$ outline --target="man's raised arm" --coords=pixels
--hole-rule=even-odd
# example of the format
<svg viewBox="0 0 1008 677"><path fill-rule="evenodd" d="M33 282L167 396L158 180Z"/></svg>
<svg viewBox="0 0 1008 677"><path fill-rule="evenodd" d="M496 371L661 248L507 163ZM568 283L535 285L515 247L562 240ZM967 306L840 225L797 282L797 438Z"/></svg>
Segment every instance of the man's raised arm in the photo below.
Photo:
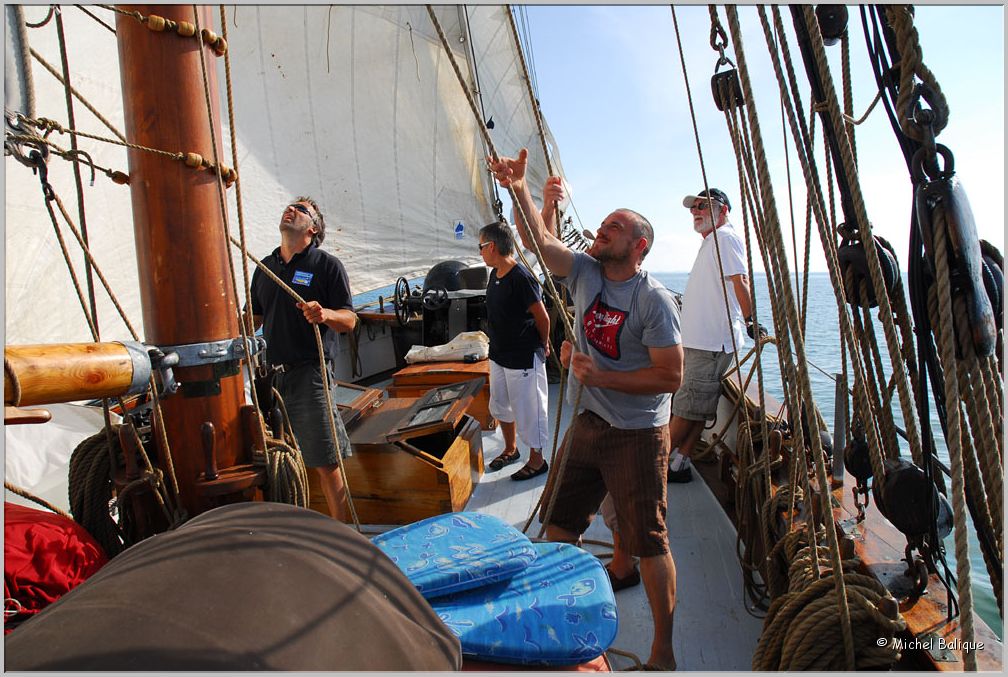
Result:
<svg viewBox="0 0 1008 677"><path fill-rule="evenodd" d="M496 161L488 158L489 167L502 187L511 187L520 208L515 208L515 221L524 242L531 237L538 246L544 263L549 270L557 276L564 277L570 273L574 258L573 252L547 230L539 210L535 205L525 180L525 173L527 161L527 150L523 148L516 159L501 157Z"/></svg>

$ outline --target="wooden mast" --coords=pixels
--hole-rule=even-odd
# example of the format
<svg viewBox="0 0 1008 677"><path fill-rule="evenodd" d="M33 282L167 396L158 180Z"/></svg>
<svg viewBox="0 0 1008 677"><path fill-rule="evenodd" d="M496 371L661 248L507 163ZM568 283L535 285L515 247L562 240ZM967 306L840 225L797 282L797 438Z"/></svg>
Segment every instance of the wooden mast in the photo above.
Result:
<svg viewBox="0 0 1008 677"><path fill-rule="evenodd" d="M225 340L239 336L236 306L227 259L216 175L163 155L131 149L128 154L136 246L146 344L169 346ZM208 116L197 37L184 37L174 30L155 32L132 16L116 15L126 135L131 143L172 152L193 152L212 160L214 138L219 155L222 151L215 54L208 44L204 49L214 123L212 130ZM175 368L176 379L184 384L179 393L163 400L164 423L179 487L180 501L190 517L213 506L201 496L196 483L207 465L203 450L210 439L204 425L212 423L212 444L219 469L250 461L249 446L244 443L240 419L244 398L241 374L221 377L219 394L195 394L186 384L215 382L213 364ZM135 5L122 8L195 25L192 5ZM213 28L210 7L199 7L200 27Z"/></svg>

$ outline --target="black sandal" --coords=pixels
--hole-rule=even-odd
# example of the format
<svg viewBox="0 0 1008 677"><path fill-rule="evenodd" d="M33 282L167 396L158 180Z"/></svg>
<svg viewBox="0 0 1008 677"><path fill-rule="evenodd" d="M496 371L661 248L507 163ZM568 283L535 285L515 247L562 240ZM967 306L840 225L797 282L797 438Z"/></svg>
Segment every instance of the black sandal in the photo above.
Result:
<svg viewBox="0 0 1008 677"><path fill-rule="evenodd" d="M504 467L520 460L520 454L516 448L511 454L503 454L503 453L491 461L488 467L492 471L498 471Z"/></svg>
<svg viewBox="0 0 1008 677"><path fill-rule="evenodd" d="M530 479L546 473L548 470L548 464L544 459L542 464L539 468L535 469L530 468L527 464L510 476L511 479L517 481L521 481Z"/></svg>

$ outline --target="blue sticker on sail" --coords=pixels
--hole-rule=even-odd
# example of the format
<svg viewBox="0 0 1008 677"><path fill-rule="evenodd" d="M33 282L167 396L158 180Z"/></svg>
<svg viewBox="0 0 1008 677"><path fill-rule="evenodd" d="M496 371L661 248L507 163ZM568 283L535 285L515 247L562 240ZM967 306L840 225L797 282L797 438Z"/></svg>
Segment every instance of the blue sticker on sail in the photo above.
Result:
<svg viewBox="0 0 1008 677"><path fill-rule="evenodd" d="M297 270L292 279L292 283L298 285L309 286L311 282L313 277L313 273L304 271Z"/></svg>
<svg viewBox="0 0 1008 677"><path fill-rule="evenodd" d="M455 224L454 230L455 240L462 240L464 236L464 225L461 221Z"/></svg>

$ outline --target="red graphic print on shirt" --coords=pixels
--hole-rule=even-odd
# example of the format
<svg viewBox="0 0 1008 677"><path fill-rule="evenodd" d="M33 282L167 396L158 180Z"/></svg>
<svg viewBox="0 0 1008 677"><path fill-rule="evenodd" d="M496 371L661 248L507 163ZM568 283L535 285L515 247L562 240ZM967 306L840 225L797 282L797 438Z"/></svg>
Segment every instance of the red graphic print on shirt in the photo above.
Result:
<svg viewBox="0 0 1008 677"><path fill-rule="evenodd" d="M605 356L614 360L620 360L620 353L619 338L629 312L609 306L601 301L601 292L586 311L583 317L583 325L588 343Z"/></svg>

